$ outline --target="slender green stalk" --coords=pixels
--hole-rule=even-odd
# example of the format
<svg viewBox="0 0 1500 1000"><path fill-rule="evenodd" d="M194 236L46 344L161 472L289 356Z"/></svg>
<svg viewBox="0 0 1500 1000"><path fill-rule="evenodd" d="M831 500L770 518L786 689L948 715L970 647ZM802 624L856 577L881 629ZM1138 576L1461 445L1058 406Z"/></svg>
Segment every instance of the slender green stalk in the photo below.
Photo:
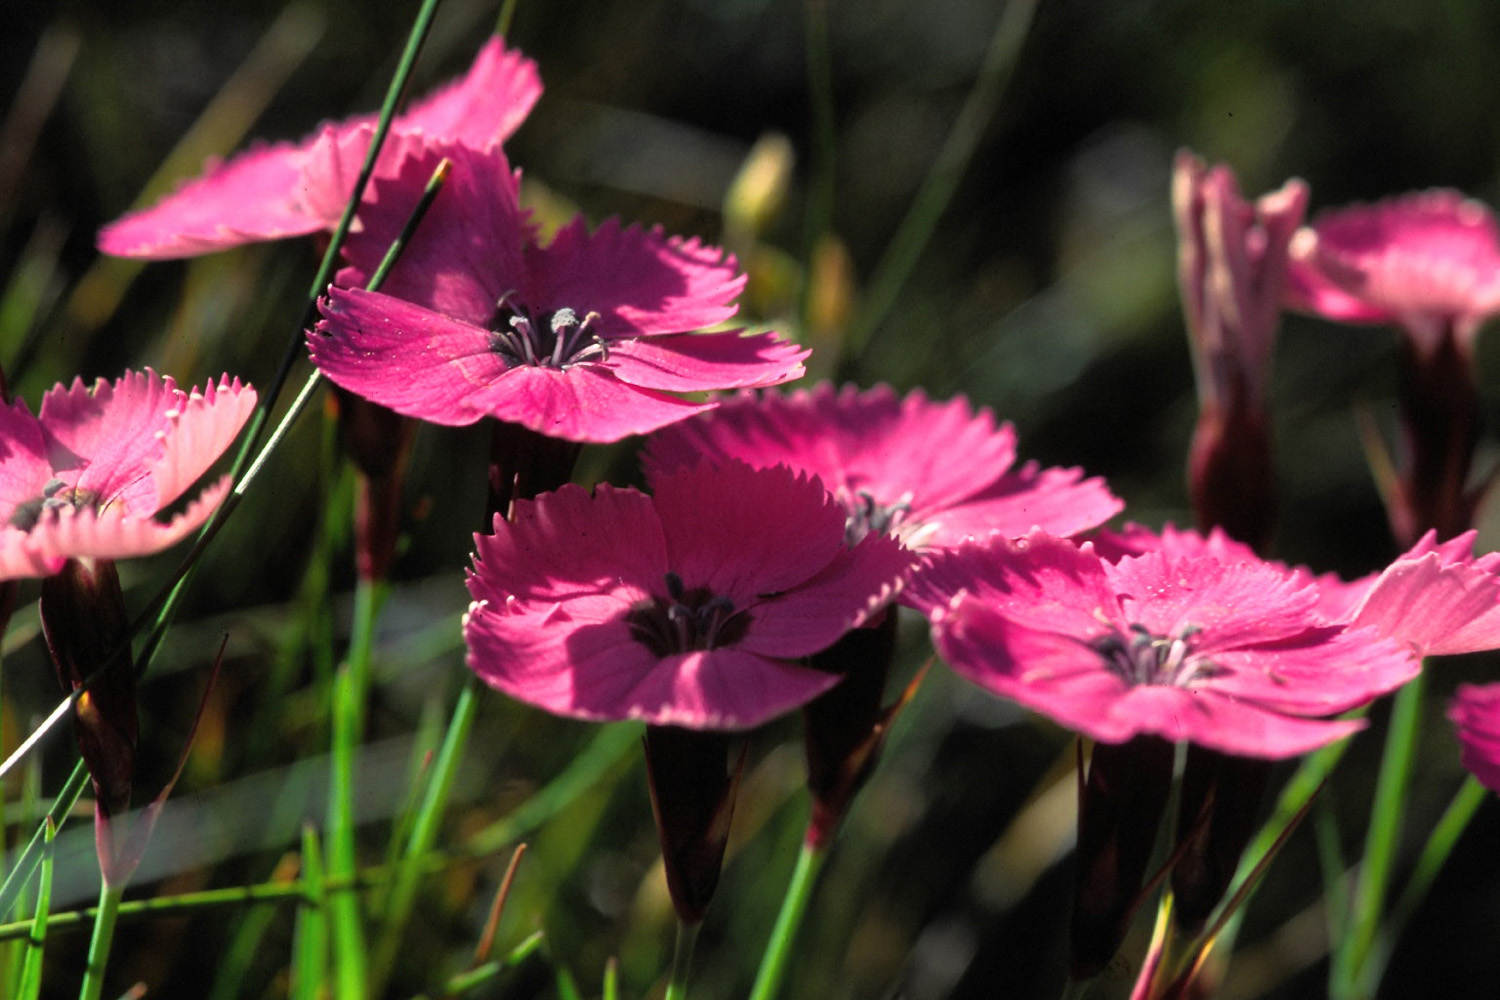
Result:
<svg viewBox="0 0 1500 1000"><path fill-rule="evenodd" d="M508 37L508 35L515 11L519 0L505 0L499 12L493 33L502 37Z"/></svg>
<svg viewBox="0 0 1500 1000"><path fill-rule="evenodd" d="M40 995L45 940L48 923L54 854L53 846L56 830L49 820L45 838L38 885L35 913L31 932L26 941L25 954L21 979L16 992L17 1000L33 1000Z"/></svg>
<svg viewBox="0 0 1500 1000"><path fill-rule="evenodd" d="M81 1000L100 1000L120 902L124 889L124 885L112 885L107 882L102 885L95 918L93 934L90 944L84 978L79 996Z"/></svg>
<svg viewBox="0 0 1500 1000"><path fill-rule="evenodd" d="M802 257L805 266L810 268L822 238L831 229L836 188L836 155L837 141L833 89L833 75L828 32L828 0L804 0L805 55L811 116L810 131L809 182L803 234ZM803 330L809 329L814 288L811 280L805 280L800 305Z"/></svg>
<svg viewBox="0 0 1500 1000"><path fill-rule="evenodd" d="M602 991L602 1000L619 1000L619 966L616 958L612 957L606 963L603 976Z"/></svg>
<svg viewBox="0 0 1500 1000"><path fill-rule="evenodd" d="M1365 995L1373 995L1386 966L1395 943L1426 896L1438 874L1474 815L1489 793L1471 773L1466 779L1431 833L1411 876L1384 923L1362 973L1361 990Z"/></svg>
<svg viewBox="0 0 1500 1000"><path fill-rule="evenodd" d="M328 916L326 906L327 897L321 855L321 849L316 831L309 826L303 830L301 855L306 905L298 914L293 944L292 977L289 995L292 1000L315 1000L324 988L328 949Z"/></svg>
<svg viewBox="0 0 1500 1000"><path fill-rule="evenodd" d="M1362 858L1357 879L1348 934L1339 940L1332 964L1330 994L1336 997L1357 996L1361 973L1373 945L1381 921L1396 845L1399 837L1419 728L1425 685L1425 671L1395 694Z"/></svg>
<svg viewBox="0 0 1500 1000"><path fill-rule="evenodd" d="M0 886L0 918L8 914L22 889L39 863L49 828L59 829L72 810L88 780L87 770L80 759L75 765L63 788L54 800L51 808Z"/></svg>
<svg viewBox="0 0 1500 1000"><path fill-rule="evenodd" d="M376 984L382 983L394 964L403 931L411 911L422 870L421 861L436 839L440 821L452 790L478 707L477 679L470 673L461 692L414 823L403 857L396 867L376 955Z"/></svg>
<svg viewBox="0 0 1500 1000"><path fill-rule="evenodd" d="M785 976L793 944L804 918L815 884L827 857L827 848L819 849L804 841L788 886L750 995L751 1000L772 1000L777 995Z"/></svg>
<svg viewBox="0 0 1500 1000"><path fill-rule="evenodd" d="M975 82L922 185L877 266L867 288L867 300L850 331L849 350L856 355L865 350L872 335L890 311L933 234L940 217L947 208L989 122L997 109L1040 0L1014 0L1005 4Z"/></svg>
<svg viewBox="0 0 1500 1000"><path fill-rule="evenodd" d="M641 729L640 724L618 723L601 727L587 747L557 776L508 816L473 835L465 844L466 852L476 855L487 855L503 849L550 819L581 796L595 788L602 777L640 747Z"/></svg>
<svg viewBox="0 0 1500 1000"><path fill-rule="evenodd" d="M335 879L350 879L358 866L355 839L356 818L353 809L355 764L364 735L375 622L387 587L378 581L361 579L357 585L350 651L347 662L338 670L333 690L333 732L328 810L328 874ZM368 997L369 969L362 914L358 896L352 891L334 892L328 904L332 924L336 975L339 997Z"/></svg>
<svg viewBox="0 0 1500 1000"><path fill-rule="evenodd" d="M663 1000L685 1000L692 958L701 924L697 922L689 923L678 920L670 978Z"/></svg>

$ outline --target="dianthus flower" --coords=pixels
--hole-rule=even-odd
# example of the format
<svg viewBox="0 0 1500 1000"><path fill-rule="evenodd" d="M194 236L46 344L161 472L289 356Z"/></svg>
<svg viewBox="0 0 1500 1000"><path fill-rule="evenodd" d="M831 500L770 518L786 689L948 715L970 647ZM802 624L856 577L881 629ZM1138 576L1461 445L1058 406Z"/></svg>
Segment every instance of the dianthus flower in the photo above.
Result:
<svg viewBox="0 0 1500 1000"><path fill-rule="evenodd" d="M1433 190L1322 213L1294 239L1287 295L1292 306L1333 319L1361 323L1397 323L1426 344L1434 340L1444 327L1455 327L1464 340L1488 317L1500 311L1500 231L1489 208L1452 190Z"/></svg>
<svg viewBox="0 0 1500 1000"><path fill-rule="evenodd" d="M1008 423L998 426L988 407L975 412L963 396L939 404L917 389L900 398L885 384L865 391L823 383L808 391L738 395L707 415L673 425L650 437L643 461L650 478L696 463L704 457L727 456L761 467L781 464L819 476L846 510L851 542L871 532L890 532L915 549L937 549L956 545L967 538L997 534L1015 538L1036 529L1063 536L1096 526L1118 512L1122 506L1099 478L1082 479L1081 469L1040 468L1034 461L1015 469L1017 435Z"/></svg>
<svg viewBox="0 0 1500 1000"><path fill-rule="evenodd" d="M376 115L363 115L324 125L302 141L258 145L221 163L212 161L203 176L184 184L151 207L127 215L100 230L98 248L106 254L158 260L195 256L251 242L285 238L332 230L344 210L375 129ZM388 141L377 161L377 177L396 171L411 147L400 139L457 144L481 150L494 150L519 127L542 92L535 64L493 37L485 43L465 76L433 93L393 120Z"/></svg>
<svg viewBox="0 0 1500 1000"><path fill-rule="evenodd" d="M1345 322L1397 323L1403 330L1399 390L1405 447L1400 473L1389 489L1389 517L1398 542L1409 545L1430 528L1446 539L1471 527L1479 493L1467 485L1473 454L1479 438L1481 409L1472 374L1475 332L1486 319L1500 311L1500 230L1489 208L1450 190L1435 190L1322 214L1293 239L1287 298L1291 306Z"/></svg>
<svg viewBox="0 0 1500 1000"><path fill-rule="evenodd" d="M170 522L156 516L180 497L225 450L255 407L255 390L227 378L187 393L150 370L87 386L81 380L48 391L35 417L21 401L0 409L0 579L54 574L68 558L116 559L152 553L169 547L202 524L230 489L227 478L213 484Z"/></svg>
<svg viewBox="0 0 1500 1000"><path fill-rule="evenodd" d="M640 719L657 726L727 730L747 729L805 703L838 679L795 662L827 647L883 608L907 568L910 556L892 537L874 534L852 548L844 544L844 514L816 478L728 462L662 476L651 495L601 484L593 494L573 485L517 504L513 521L496 518L494 536L477 536L478 552L467 584L474 599L464 623L469 666L492 687L552 713L592 720Z"/></svg>
<svg viewBox="0 0 1500 1000"><path fill-rule="evenodd" d="M1317 587L1304 577L1256 560L1150 552L1108 563L1091 547L1035 534L1014 543L1001 541L932 557L913 582L906 597L929 615L939 651L960 674L1098 741L1116 744L1142 734L1190 742L1231 754L1272 759L1304 753L1362 728L1361 721L1324 719L1371 701L1416 676L1418 661L1409 651L1367 629L1331 624L1320 614Z"/></svg>
<svg viewBox="0 0 1500 1000"><path fill-rule="evenodd" d="M1449 710L1449 717L1457 727L1462 748L1462 764L1483 784L1493 791L1500 792L1500 684L1460 686Z"/></svg>
<svg viewBox="0 0 1500 1000"><path fill-rule="evenodd" d="M731 258L712 246L606 221L593 232L577 218L543 246L520 217L515 177L499 150L487 155L452 146L450 177L402 259L389 294L335 288L320 305L325 319L308 338L313 361L337 385L402 414L446 425L467 425L488 415L554 438L606 444L714 407L668 393L767 385L799 377L807 352L770 334L688 333L729 319L744 281ZM398 224L405 214L382 211L426 169L418 159L387 185L376 182L370 232ZM360 236L350 245L349 257L359 265L380 241Z"/></svg>

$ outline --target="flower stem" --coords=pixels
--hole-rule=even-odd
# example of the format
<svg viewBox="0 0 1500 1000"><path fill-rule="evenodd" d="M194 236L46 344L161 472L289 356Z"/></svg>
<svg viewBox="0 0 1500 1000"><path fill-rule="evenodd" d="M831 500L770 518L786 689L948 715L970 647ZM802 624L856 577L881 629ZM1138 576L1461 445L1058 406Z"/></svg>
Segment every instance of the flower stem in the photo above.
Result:
<svg viewBox="0 0 1500 1000"><path fill-rule="evenodd" d="M687 981L689 976L691 961L701 922L688 923L679 919L673 954L671 974L664 1000L685 1000Z"/></svg>
<svg viewBox="0 0 1500 1000"><path fill-rule="evenodd" d="M817 878L827 858L827 847L816 847L809 842L804 842L784 897L783 902L761 963L751 995L751 1000L772 1000L777 994L782 984L793 944L804 918Z"/></svg>
<svg viewBox="0 0 1500 1000"><path fill-rule="evenodd" d="M1383 910L1410 779L1424 696L1425 671L1395 694L1362 860L1357 880L1348 934L1339 944L1332 967L1331 995L1335 997L1357 997L1362 968L1370 954Z"/></svg>
<svg viewBox="0 0 1500 1000"><path fill-rule="evenodd" d="M332 880L353 879L357 862L355 839L356 818L353 811L355 761L364 735L375 623L387 586L381 582L361 578L356 586L354 618L348 659L336 676L333 699L333 730L328 812L328 875ZM353 889L331 895L329 909L332 922L339 996L362 997L367 996L368 961L360 903Z"/></svg>
<svg viewBox="0 0 1500 1000"><path fill-rule="evenodd" d="M1389 959L1391 948L1425 897L1468 824L1488 795L1488 791L1470 773L1430 835L1414 871L1383 924L1361 976L1360 991L1371 996Z"/></svg>
<svg viewBox="0 0 1500 1000"><path fill-rule="evenodd" d="M384 915L381 936L376 953L377 981L383 980L394 965L402 933L411 911L419 878L423 873L421 862L436 839L439 823L453 786L478 706L476 676L469 673L456 705L401 860L396 864L393 884Z"/></svg>
<svg viewBox="0 0 1500 1000"><path fill-rule="evenodd" d="M81 1000L99 1000L101 994L119 906L124 890L124 885L112 885L107 882L102 885L83 983L79 996Z"/></svg>

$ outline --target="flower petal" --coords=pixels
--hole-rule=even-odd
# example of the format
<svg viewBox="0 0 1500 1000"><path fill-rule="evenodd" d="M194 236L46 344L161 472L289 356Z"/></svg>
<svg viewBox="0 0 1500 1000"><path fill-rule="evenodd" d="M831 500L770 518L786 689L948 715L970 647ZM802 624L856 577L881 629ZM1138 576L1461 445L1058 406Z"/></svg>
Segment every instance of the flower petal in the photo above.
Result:
<svg viewBox="0 0 1500 1000"><path fill-rule="evenodd" d="M541 95L542 87L536 64L516 50L507 49L501 36L492 35L481 48L465 76L440 88L413 106L398 119L399 128L423 132L432 139L488 150L507 139L518 129Z"/></svg>
<svg viewBox="0 0 1500 1000"><path fill-rule="evenodd" d="M666 335L611 343L608 361L599 364L625 383L642 388L683 392L765 386L797 379L806 373L803 363L811 352L770 333L746 336L737 330L713 333Z"/></svg>
<svg viewBox="0 0 1500 1000"><path fill-rule="evenodd" d="M202 177L187 182L149 208L128 213L100 230L96 244L101 252L117 256L161 260L196 256L251 242L305 235L328 227L332 221L309 211L298 195L298 183L307 154L306 144L282 143L256 145L226 161L210 160Z"/></svg>
<svg viewBox="0 0 1500 1000"><path fill-rule="evenodd" d="M537 311L549 312L559 308L571 308L580 316L597 311L597 332L608 338L693 331L725 321L738 311L734 301L746 282L730 255L696 240L664 236L659 227L645 232L635 225L622 229L617 219L607 219L591 234L581 216L562 228L548 246L529 245L525 251L529 282L521 291L521 301Z"/></svg>
<svg viewBox="0 0 1500 1000"><path fill-rule="evenodd" d="M448 318L417 305L381 294L335 288L318 304L325 319L307 336L311 359L332 381L356 394L403 414L450 426L463 426L477 421L486 413L467 404L472 397L488 388L507 371L505 362L490 349L486 330Z"/></svg>
<svg viewBox="0 0 1500 1000"><path fill-rule="evenodd" d="M1493 791L1500 791L1500 683L1482 686L1461 685L1449 709L1449 716L1456 726L1463 749L1462 763L1480 782Z"/></svg>

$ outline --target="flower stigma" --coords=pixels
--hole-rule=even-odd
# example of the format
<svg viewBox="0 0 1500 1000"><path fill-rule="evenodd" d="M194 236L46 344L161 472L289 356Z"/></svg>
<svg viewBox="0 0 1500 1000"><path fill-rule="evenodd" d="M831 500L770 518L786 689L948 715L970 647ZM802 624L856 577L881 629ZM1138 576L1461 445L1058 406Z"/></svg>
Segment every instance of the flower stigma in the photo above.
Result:
<svg viewBox="0 0 1500 1000"><path fill-rule="evenodd" d="M10 525L23 531L31 531L46 511L60 511L67 508L97 509L100 497L94 491L79 487L70 487L61 479L54 477L45 484L40 497L18 505L8 521Z"/></svg>
<svg viewBox="0 0 1500 1000"><path fill-rule="evenodd" d="M663 575L667 597L658 596L639 602L627 613L625 620L635 639L660 656L697 651L706 651L738 641L748 629L749 617L745 611L736 611L732 601L725 595L714 595L706 588L687 589L678 573L669 571Z"/></svg>
<svg viewBox="0 0 1500 1000"><path fill-rule="evenodd" d="M1186 625L1172 636L1157 636L1142 625L1132 622L1125 636L1117 628L1085 643L1103 659L1106 666L1132 686L1149 685L1187 687L1197 678L1210 675L1216 670L1216 665L1206 659L1192 656L1193 641L1202 630L1196 625Z"/></svg>
<svg viewBox="0 0 1500 1000"><path fill-rule="evenodd" d="M860 489L855 491L854 497L844 502L848 513L845 534L846 545L852 547L868 535L874 533L879 534L892 533L910 511L913 497L910 491L903 493L894 504L881 505L868 490Z"/></svg>
<svg viewBox="0 0 1500 1000"><path fill-rule="evenodd" d="M562 369L588 361L607 361L609 356L607 340L591 328L600 314L590 311L580 319L575 310L565 307L548 312L534 312L514 301L514 292L507 292L498 301L489 325L489 349L504 358L509 368L526 366Z"/></svg>

